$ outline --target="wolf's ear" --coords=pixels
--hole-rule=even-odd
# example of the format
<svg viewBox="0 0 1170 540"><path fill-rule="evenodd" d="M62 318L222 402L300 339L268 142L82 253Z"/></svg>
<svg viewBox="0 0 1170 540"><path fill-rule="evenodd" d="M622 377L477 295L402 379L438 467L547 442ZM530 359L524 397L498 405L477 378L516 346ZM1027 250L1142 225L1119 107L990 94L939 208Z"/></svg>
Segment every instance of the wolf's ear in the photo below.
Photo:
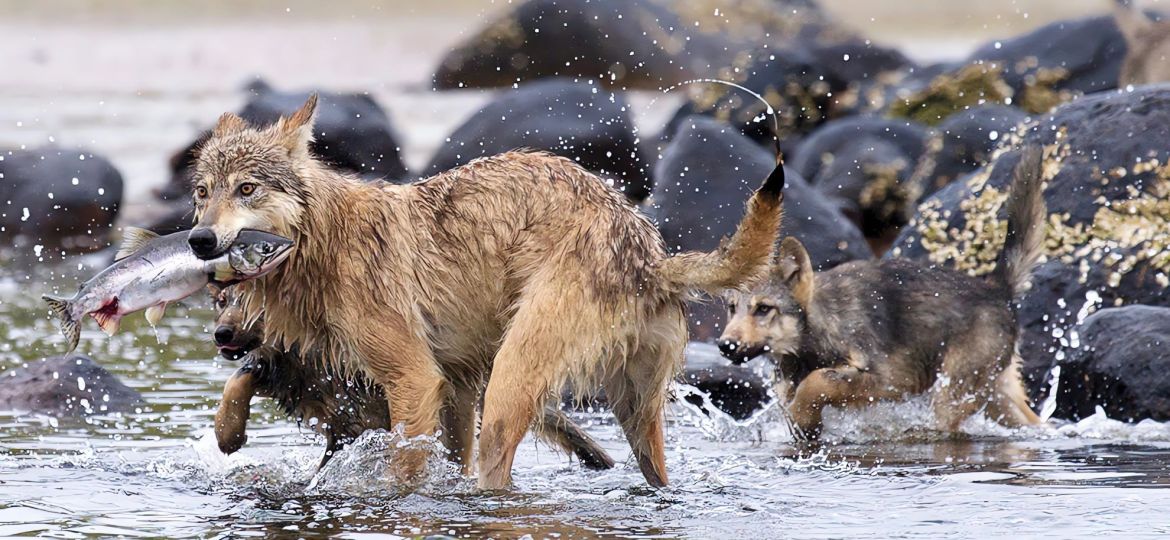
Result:
<svg viewBox="0 0 1170 540"><path fill-rule="evenodd" d="M814 282L814 274L807 251L799 240L793 237L785 237L781 244L774 267L774 277L789 287L798 303L806 310L812 301Z"/></svg>
<svg viewBox="0 0 1170 540"><path fill-rule="evenodd" d="M300 108L289 117L281 117L276 126L277 136L280 142L289 152L290 156L299 157L308 155L308 146L313 140L313 127L318 101L318 93L313 93Z"/></svg>
<svg viewBox="0 0 1170 540"><path fill-rule="evenodd" d="M212 136L216 137L220 137L241 132L247 128L247 124L239 115L229 112L222 114L213 130Z"/></svg>

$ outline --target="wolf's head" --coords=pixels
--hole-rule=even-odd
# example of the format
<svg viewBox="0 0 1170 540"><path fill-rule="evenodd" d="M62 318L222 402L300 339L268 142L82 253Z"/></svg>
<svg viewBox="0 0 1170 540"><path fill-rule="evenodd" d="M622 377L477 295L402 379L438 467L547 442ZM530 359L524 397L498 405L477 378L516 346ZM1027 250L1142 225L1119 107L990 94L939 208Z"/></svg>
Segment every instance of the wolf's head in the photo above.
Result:
<svg viewBox="0 0 1170 540"><path fill-rule="evenodd" d="M798 353L805 328L807 310L812 298L814 276L807 252L798 240L789 236L783 241L768 279L750 292L733 292L728 297L729 320L718 344L723 355L738 365L764 353L777 357Z"/></svg>
<svg viewBox="0 0 1170 540"><path fill-rule="evenodd" d="M227 113L221 116L210 137L199 150L193 177L193 198L197 223L187 237L192 249L199 258L211 258L223 253L234 242L241 229L254 229L290 238L295 238L307 197L303 171L314 163L309 151L317 102L315 93L293 114L266 128L249 127L238 115Z"/></svg>

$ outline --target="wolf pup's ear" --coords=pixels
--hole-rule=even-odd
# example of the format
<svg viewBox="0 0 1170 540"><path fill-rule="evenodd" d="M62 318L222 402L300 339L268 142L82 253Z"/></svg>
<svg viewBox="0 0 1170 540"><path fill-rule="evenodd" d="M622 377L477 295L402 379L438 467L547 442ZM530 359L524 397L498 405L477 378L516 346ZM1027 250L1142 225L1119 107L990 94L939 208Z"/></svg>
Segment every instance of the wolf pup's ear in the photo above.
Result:
<svg viewBox="0 0 1170 540"><path fill-rule="evenodd" d="M793 237L785 237L781 244L775 265L775 277L788 286L796 300L806 310L812 301L814 282L814 274L807 251L799 240Z"/></svg>
<svg viewBox="0 0 1170 540"><path fill-rule="evenodd" d="M226 112L220 116L213 130L213 137L221 137L241 132L247 128L247 123L239 116L230 112Z"/></svg>
<svg viewBox="0 0 1170 540"><path fill-rule="evenodd" d="M308 157L308 146L313 140L313 127L318 101L318 94L313 93L301 107L291 115L287 117L281 117L275 127L277 136L280 142L288 151L291 157Z"/></svg>

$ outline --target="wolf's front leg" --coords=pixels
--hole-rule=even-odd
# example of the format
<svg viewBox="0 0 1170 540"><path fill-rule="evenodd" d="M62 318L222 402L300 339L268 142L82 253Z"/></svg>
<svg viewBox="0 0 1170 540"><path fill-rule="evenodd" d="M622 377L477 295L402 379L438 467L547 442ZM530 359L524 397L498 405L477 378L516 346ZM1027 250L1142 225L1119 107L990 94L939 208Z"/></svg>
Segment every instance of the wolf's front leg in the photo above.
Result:
<svg viewBox="0 0 1170 540"><path fill-rule="evenodd" d="M435 362L429 346L419 334L408 330L401 318L391 317L384 319L367 319L365 326L368 330L358 335L357 348L368 374L384 388L388 401L392 423L396 426L402 424L406 437L431 436L436 435L440 420L440 415L448 390L447 382ZM428 452L420 449L409 449L398 454L396 467L404 478L416 478L423 472Z"/></svg>

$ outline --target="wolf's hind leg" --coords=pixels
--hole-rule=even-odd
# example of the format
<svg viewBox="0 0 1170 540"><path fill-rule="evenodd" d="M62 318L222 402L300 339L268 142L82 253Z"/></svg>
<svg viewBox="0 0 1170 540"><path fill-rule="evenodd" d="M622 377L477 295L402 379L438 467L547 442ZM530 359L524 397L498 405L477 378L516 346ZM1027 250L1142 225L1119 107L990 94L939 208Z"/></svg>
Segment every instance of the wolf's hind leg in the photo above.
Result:
<svg viewBox="0 0 1170 540"><path fill-rule="evenodd" d="M550 396L551 387L562 380L570 362L589 361L601 355L598 322L589 316L596 317L597 309L581 292L580 284L563 284L550 280L530 284L517 303L517 309L494 360L485 395L478 456L480 489L505 489L511 486L511 470L517 446L529 429L536 414Z"/></svg>
<svg viewBox="0 0 1170 540"><path fill-rule="evenodd" d="M983 409L991 416L997 413L996 400L999 393L997 386L1001 375L1011 362L1012 347L995 327L977 318L969 331L952 339L948 344L941 364L940 379L932 397L932 406L940 429L950 432L956 432L963 421Z"/></svg>

